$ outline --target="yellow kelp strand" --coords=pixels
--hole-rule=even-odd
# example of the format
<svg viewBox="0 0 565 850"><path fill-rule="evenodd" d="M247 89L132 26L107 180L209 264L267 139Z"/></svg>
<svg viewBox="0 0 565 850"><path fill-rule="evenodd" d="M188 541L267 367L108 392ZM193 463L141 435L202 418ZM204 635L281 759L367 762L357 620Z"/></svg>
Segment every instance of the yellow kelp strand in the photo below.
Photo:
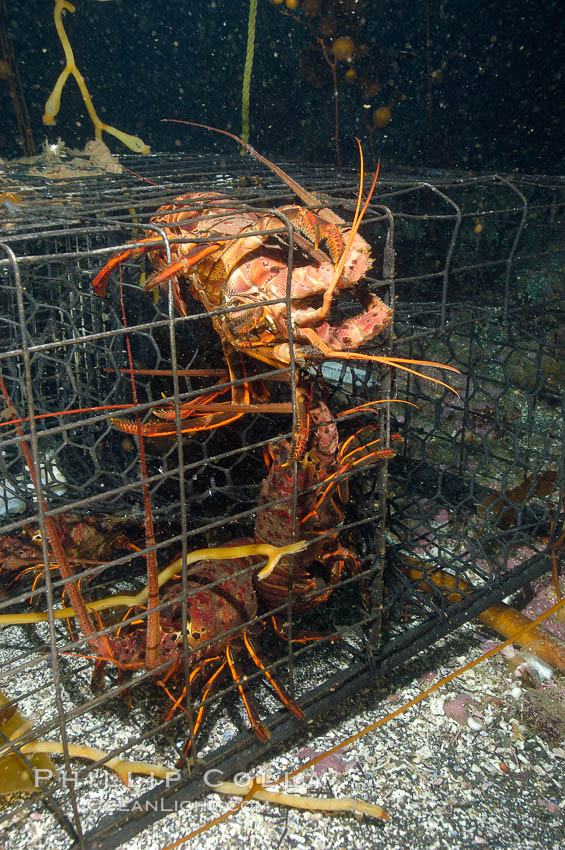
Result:
<svg viewBox="0 0 565 850"><path fill-rule="evenodd" d="M256 24L257 6L257 0L250 0L248 24L247 47L243 79L242 98L242 126L241 137L245 142L249 142L249 118L250 96L250 87L253 65ZM242 148L242 155L246 151Z"/></svg>
<svg viewBox="0 0 565 850"><path fill-rule="evenodd" d="M122 143L135 152L145 154L151 149L138 137L128 134L102 122L95 110L87 87L84 78L77 67L72 49L62 21L63 10L74 14L76 10L74 5L66 0L55 0L54 15L54 22L65 54L66 64L57 81L46 103L43 119L43 123L47 125L53 125L60 108L60 100L63 89L69 76L72 75L76 81L95 129L95 138L101 139L103 131L119 139Z"/></svg>

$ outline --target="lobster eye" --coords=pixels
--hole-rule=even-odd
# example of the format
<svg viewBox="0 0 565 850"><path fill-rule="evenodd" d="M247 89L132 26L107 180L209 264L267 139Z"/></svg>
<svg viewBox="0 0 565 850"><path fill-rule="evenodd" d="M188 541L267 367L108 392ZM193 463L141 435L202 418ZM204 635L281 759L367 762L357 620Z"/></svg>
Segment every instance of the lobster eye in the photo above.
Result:
<svg viewBox="0 0 565 850"><path fill-rule="evenodd" d="M187 640L189 645L194 648L203 640L205 639L205 635L206 629L195 627L193 628L191 621L187 619Z"/></svg>

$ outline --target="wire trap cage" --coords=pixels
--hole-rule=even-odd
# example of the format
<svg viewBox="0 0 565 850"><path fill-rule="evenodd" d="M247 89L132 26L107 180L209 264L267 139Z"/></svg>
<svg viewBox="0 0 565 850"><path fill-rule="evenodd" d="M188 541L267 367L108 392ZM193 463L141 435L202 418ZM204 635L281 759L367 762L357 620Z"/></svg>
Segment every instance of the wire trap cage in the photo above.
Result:
<svg viewBox="0 0 565 850"><path fill-rule="evenodd" d="M327 711L499 600L528 586L550 568L548 549L562 519L564 421L563 412L563 182L557 179L401 174L381 180L361 228L374 256L368 287L394 309L394 324L363 349L371 354L445 363L462 374L413 365L410 372L370 361L330 361L309 369L315 409L305 460L286 463L297 413L295 350L286 369L245 357L245 374L228 375L220 341L204 306L192 298L186 316L179 315L172 296L156 299L142 289L152 269L145 256L127 256L111 273L107 299L96 296L91 282L115 250L143 239L154 211L182 193L219 192L233 199L238 210L268 213L296 200L264 167L240 159L179 156L132 158L129 163L138 175L85 176L54 183L24 167L11 167L9 191L21 201L2 208L0 261L2 416L0 431L1 597L0 807L2 836L12 847L25 840L30 810L42 812L53 847L119 847L162 813L205 792L204 771L217 767L226 777L253 764L293 734ZM191 552L259 541L260 516L280 542L315 538L315 553L265 590L256 576L264 557L185 563ZM354 217L356 178L338 178L332 170L288 166L285 170L349 222ZM193 764L165 781L135 777L129 789L101 765L113 759L175 766L188 752ZM162 577L157 665L147 664L148 575L151 565ZM293 242L297 234L281 216L274 238L288 268L311 262ZM248 393L246 413L232 406L234 421L219 425L212 414L225 411L232 389ZM72 592L90 606L90 633L67 610ZM320 440L336 428L341 448L321 462ZM34 742L61 741L62 758L33 753ZM357 314L360 306L341 296L336 306L341 323ZM75 760L77 744L97 748L87 760ZM254 735L243 702L257 704ZM165 261L174 261L176 244L162 240ZM163 569L176 562L178 576L165 582ZM128 432L115 427L118 419L133 420ZM81 585L63 577L62 560ZM457 394L425 377L448 381Z"/></svg>

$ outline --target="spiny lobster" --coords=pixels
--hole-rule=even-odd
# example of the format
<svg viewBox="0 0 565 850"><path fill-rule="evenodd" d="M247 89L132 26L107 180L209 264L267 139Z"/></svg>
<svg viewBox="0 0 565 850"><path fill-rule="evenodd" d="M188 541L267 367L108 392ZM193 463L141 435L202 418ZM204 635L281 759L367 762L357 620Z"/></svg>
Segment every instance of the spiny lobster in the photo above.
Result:
<svg viewBox="0 0 565 850"><path fill-rule="evenodd" d="M87 515L82 516L72 511L58 513L56 521L58 532L69 563L76 570L82 570L86 566L100 564L114 557L116 553L137 550L137 546L131 542L128 532L133 524L128 518L122 517ZM0 535L0 573L5 580L10 573L10 584L16 582L21 576L29 571L35 574L36 578L42 574L44 569L41 529L37 522L32 522L13 532Z"/></svg>
<svg viewBox="0 0 565 850"><path fill-rule="evenodd" d="M146 281L145 290L172 288L175 307L182 316L189 315L189 294L205 306L219 335L232 382L232 405L249 405L249 391L239 354L248 354L276 369L287 369L293 361L296 366L295 375L297 410L297 422L291 450L292 457L301 458L308 441L309 368L328 359L373 361L413 372L410 363L456 370L443 364L360 353L355 350L379 336L392 322L392 310L361 280L371 266L370 245L357 233L375 186L377 173L362 209L362 178L355 217L350 226L289 176L233 134L204 125L194 124L230 136L276 173L308 207L287 206L265 213L250 211L218 193L188 193L161 207L149 221L152 228L141 242L112 256L92 282L98 295L106 294L110 274L123 260L147 255L156 272ZM362 306L362 312L351 318L330 321L332 309L342 292L350 292ZM226 405L226 410L200 420L194 416L183 430L188 432L218 426L234 419L234 408ZM171 424L158 419L146 424L145 434L171 433ZM155 237L154 228L159 228L170 247L171 263L167 258L163 240ZM114 425L133 432L134 424L115 420ZM438 378L427 378L445 386ZM323 242L329 255L320 249Z"/></svg>
<svg viewBox="0 0 565 850"><path fill-rule="evenodd" d="M239 691L254 731L261 740L268 740L271 732L262 721L254 698L247 685L240 658L243 649L267 679L284 705L298 718L303 719L304 714L289 694L277 674L269 670L257 640L263 624L257 619L258 607L254 579L260 583L256 563L262 559L252 554L246 557L231 557L229 561L205 559L196 562L187 572L186 595L186 643L188 650L189 686L196 686L197 678L206 677L200 689L200 702L192 727L192 735L185 749L186 753L202 724L210 697L223 671L228 668ZM160 597L159 637L158 664L161 674L157 680L171 698L172 704L164 719L168 720L182 703L187 687L174 697L167 685L170 679L183 672L185 641L182 628L183 584L180 580L169 581ZM117 636L107 639L112 662L117 665L121 680L125 671L145 668L146 620L141 616L120 629ZM108 657L98 661L93 680L96 686L100 686ZM227 552L238 546L248 548L249 540L232 540L222 551ZM133 613L142 614L142 608L135 607Z"/></svg>
<svg viewBox="0 0 565 850"><path fill-rule="evenodd" d="M352 575L360 571L360 562L355 554L343 547L339 539L339 529L344 520L346 503L349 497L348 476L354 468L362 468L394 457L394 450L382 447L379 435L365 443L359 443L358 436L370 429L365 426L340 443L336 424L325 402L316 401L310 409L311 422L308 448L303 458L297 462L296 486L293 466L289 461L292 449L288 440L269 445L269 471L262 483L255 532L255 542L267 542L273 545L286 545L294 538L308 540L309 547L293 557L291 566L289 557L281 558L268 577L255 584L259 597L270 607L283 605L287 602L289 589L292 594L293 610L297 612L322 604L327 600L346 567ZM275 628L284 638L285 630L282 615L276 613L273 618ZM390 436L393 442L402 441L399 434Z"/></svg>
<svg viewBox="0 0 565 850"><path fill-rule="evenodd" d="M268 668L256 638L263 625L257 618L258 600L269 608L285 605L291 590L294 612L299 612L322 604L328 599L346 567L355 575L361 562L340 544L338 535L348 497L347 472L394 457L394 451L382 448L379 436L364 444L354 445L356 438L367 429L362 428L340 444L337 427L326 404L318 400L310 408L311 425L308 450L297 464L297 496L294 502L294 478L288 441L269 445L269 471L262 483L254 537L256 544L268 544L281 550L292 548L291 538L298 538L300 550L281 555L268 571L254 569L257 557L225 561L201 560L187 571L187 642L190 647L190 685L203 673L207 676L194 722L193 735L200 729L209 698L222 672L228 667L237 686L256 734L265 741L270 731L262 721L239 662L240 651L245 648L255 664L264 674L283 703L299 718L305 716L277 677ZM168 583L159 600L165 605L160 616L159 664L167 669L159 682L174 700L168 718L181 702L186 692L174 697L167 687L168 681L183 669L182 581ZM120 667L143 666L145 642L145 619L139 619L122 631L110 648ZM280 636L287 639L285 617L275 612L272 616L273 625ZM252 539L236 539L226 544L228 550L235 546L253 546ZM295 632L294 640L314 640L321 635ZM323 575L313 575L315 565ZM392 435L393 442L402 438Z"/></svg>

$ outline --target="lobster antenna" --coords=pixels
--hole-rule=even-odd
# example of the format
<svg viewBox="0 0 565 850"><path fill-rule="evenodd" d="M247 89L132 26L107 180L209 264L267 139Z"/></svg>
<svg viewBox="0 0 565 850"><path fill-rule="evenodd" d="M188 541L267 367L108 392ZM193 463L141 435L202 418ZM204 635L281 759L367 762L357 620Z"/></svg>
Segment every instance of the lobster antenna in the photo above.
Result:
<svg viewBox="0 0 565 850"><path fill-rule="evenodd" d="M377 167L374 177L366 199L362 209L360 209L362 200L364 171L364 161L362 148L360 140L356 138L359 150L360 158L360 178L357 204L353 222L351 228L346 245L335 267L332 280L323 297L323 307L324 315L328 316L330 311L333 294L343 270L348 255L354 240L374 192L380 169L380 158Z"/></svg>
<svg viewBox="0 0 565 850"><path fill-rule="evenodd" d="M161 122L178 123L203 128L207 130L225 135L234 140L275 173L285 184L289 186L304 203L315 206L320 206L320 200L310 193L299 184L284 171L272 162L257 152L250 144L231 132L200 123L179 119L172 119L164 118Z"/></svg>

